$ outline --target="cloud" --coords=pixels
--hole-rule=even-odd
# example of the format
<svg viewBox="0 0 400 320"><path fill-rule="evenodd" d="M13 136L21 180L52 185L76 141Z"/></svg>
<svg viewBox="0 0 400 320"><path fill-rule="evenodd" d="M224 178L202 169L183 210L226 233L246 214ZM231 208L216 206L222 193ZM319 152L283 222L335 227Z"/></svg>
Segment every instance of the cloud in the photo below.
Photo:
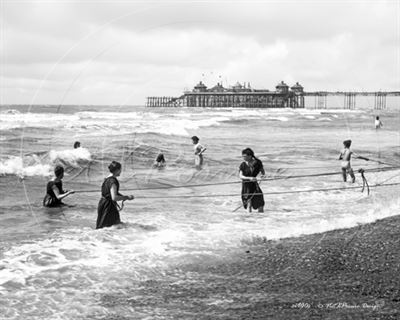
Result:
<svg viewBox="0 0 400 320"><path fill-rule="evenodd" d="M359 2L305 1L285 1L281 2L261 1L171 2L153 1L149 2L125 1L113 3L98 0L79 2L8 2L4 4L1 60L4 65L1 76L5 88L2 99L5 103L69 103L110 104L123 100L135 104L144 104L146 96L163 95L180 95L184 87L191 87L201 79L211 86L222 80L225 85L239 82L251 82L251 86L272 89L280 79L291 83L298 80L308 90L347 90L361 88L372 90L380 88L395 89L399 87L399 7L390 1Z"/></svg>

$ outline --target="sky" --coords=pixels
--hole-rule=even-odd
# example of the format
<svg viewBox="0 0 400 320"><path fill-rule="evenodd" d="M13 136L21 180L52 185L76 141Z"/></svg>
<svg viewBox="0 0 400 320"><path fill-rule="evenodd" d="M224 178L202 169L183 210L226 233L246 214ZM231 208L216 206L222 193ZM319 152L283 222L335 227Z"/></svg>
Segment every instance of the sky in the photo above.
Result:
<svg viewBox="0 0 400 320"><path fill-rule="evenodd" d="M290 86L298 82L308 91L326 90L331 91L400 91L400 1L294 0L290 1L250 0L246 1L224 0L204 1L177 0L173 1L97 0L44 0L38 1L0 0L0 59L1 63L0 74L1 87L0 104L109 105L144 105L147 96L181 96L184 90L190 90L201 80L210 88L220 81L226 88L237 83L250 83L252 88L273 90L282 79Z"/></svg>

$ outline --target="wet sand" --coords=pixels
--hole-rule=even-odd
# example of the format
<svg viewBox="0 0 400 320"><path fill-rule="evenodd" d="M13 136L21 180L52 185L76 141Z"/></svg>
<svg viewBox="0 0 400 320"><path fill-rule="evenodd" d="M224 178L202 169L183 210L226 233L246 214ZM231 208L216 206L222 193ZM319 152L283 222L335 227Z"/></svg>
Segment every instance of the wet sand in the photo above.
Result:
<svg viewBox="0 0 400 320"><path fill-rule="evenodd" d="M102 297L102 305L109 308L111 320L114 308L127 307L134 310L137 318L145 318L151 314L154 319L400 319L400 215L357 227L298 237L272 241L262 238L255 238L245 243L235 255L217 260L201 259L195 263L178 266L159 279L135 282L128 295L107 295ZM120 315L115 319L130 319Z"/></svg>

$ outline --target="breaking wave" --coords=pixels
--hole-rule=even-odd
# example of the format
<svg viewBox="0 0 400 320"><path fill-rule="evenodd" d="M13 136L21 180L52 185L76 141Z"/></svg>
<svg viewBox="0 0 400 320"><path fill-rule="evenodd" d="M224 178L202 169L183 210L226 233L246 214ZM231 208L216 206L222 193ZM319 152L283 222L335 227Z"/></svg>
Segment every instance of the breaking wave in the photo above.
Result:
<svg viewBox="0 0 400 320"><path fill-rule="evenodd" d="M36 154L32 154L21 157L19 156L9 156L6 158L0 159L0 175L14 175L22 177L29 176L47 176L51 175L55 164L60 164L66 167L77 167L81 163L91 161L91 153L85 148L79 148L77 149L56 151L58 150L52 150L48 153L40 156Z"/></svg>

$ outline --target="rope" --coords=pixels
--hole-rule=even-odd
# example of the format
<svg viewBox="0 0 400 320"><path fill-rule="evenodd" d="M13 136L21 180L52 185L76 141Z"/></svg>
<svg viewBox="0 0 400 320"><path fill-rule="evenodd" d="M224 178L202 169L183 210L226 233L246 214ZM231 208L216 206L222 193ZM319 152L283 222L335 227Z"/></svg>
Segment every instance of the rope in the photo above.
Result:
<svg viewBox="0 0 400 320"><path fill-rule="evenodd" d="M320 192L342 190L355 189L360 187L358 186L354 186L352 187L344 187L328 188L312 189L304 190L282 191L272 192L244 194L245 195L271 195L292 194L299 193ZM191 195L169 196L164 196L146 197L146 199L160 199L183 198L199 198L224 197L241 196L241 194L209 194L205 195ZM385 186L391 186L400 185L400 181L399 183L381 184L376 184L368 187L370 188Z"/></svg>
<svg viewBox="0 0 400 320"><path fill-rule="evenodd" d="M118 211L122 211L124 207L124 202L127 200L122 200L121 205L119 205L116 201L115 203L118 210Z"/></svg>
<svg viewBox="0 0 400 320"><path fill-rule="evenodd" d="M252 181L242 181L238 180L234 181L211 183L199 184L177 185L173 185L166 187L160 187L138 188L133 188L123 189L126 191L132 191L155 190L161 190L181 188L189 188L210 186L225 185L243 183L249 183ZM341 172L327 172L329 173L324 173L304 175L297 175L280 177L268 178L259 179L258 181L271 181L280 180L301 178L314 177L326 176L342 174ZM400 168L400 166L396 167L376 168L369 169L365 169L364 172L375 172L396 170ZM91 189L87 190L75 190L75 193L84 193L99 192L99 189Z"/></svg>
<svg viewBox="0 0 400 320"><path fill-rule="evenodd" d="M257 192L253 193L251 197L246 202L246 206L251 206L251 201L256 194L256 193ZM261 180L259 184L258 185L257 181L254 183L257 183L256 188L257 190L261 190L260 186L262 182ZM240 204L237 208L232 211L232 212L236 212L238 210L242 207L242 204ZM246 183L249 181L245 181Z"/></svg>
<svg viewBox="0 0 400 320"><path fill-rule="evenodd" d="M31 205L27 190L24 179L21 179L20 182L22 182L23 187L24 191L25 198L29 207L30 211L34 217L35 220L37 224L41 227L41 225Z"/></svg>
<svg viewBox="0 0 400 320"><path fill-rule="evenodd" d="M395 166L399 166L399 164L395 164L384 162L382 161L369 158L368 159L367 161L370 161L385 165Z"/></svg>
<svg viewBox="0 0 400 320"><path fill-rule="evenodd" d="M366 185L368 191L368 195L370 194L370 190L367 180L364 175L365 170L361 168L361 169L358 170L358 171L361 175L363 181L363 185L361 193L362 191L363 193Z"/></svg>

